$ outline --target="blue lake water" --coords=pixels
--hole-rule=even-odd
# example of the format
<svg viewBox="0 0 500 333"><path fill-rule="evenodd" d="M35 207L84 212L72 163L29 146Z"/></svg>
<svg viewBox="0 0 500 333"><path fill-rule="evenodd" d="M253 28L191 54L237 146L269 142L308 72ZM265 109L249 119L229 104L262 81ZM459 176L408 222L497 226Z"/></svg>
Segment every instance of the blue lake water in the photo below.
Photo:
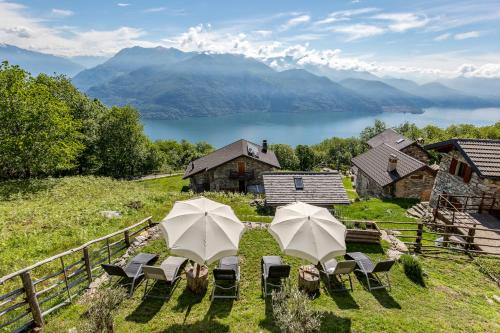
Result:
<svg viewBox="0 0 500 333"><path fill-rule="evenodd" d="M406 121L412 122L421 127L430 124L442 127L463 123L478 125L488 125L500 120L500 108L470 109L454 109L428 108L421 114L397 113L389 113L373 114L346 112L316 113L254 113L208 118L189 118L177 120L159 120L143 119L146 134L152 139L185 139L192 142L205 141L217 147L221 147L238 139L243 138L256 142L266 139L271 143L287 143L294 146L298 144L313 144L334 136L341 137L357 136L363 128L373 125L375 118L383 121L389 126L396 126Z"/></svg>

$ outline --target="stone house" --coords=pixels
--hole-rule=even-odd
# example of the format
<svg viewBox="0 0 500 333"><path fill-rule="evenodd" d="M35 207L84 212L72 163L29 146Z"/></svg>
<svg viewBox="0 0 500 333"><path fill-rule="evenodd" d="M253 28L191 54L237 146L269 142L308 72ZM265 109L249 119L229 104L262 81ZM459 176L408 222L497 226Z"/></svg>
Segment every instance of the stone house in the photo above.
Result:
<svg viewBox="0 0 500 333"><path fill-rule="evenodd" d="M262 173L279 169L280 165L274 152L268 150L268 145L266 140L260 145L241 139L217 150L205 156L193 161L186 167L184 179L190 178L190 186L193 191L198 192L207 191L252 192L263 193L263 186Z"/></svg>
<svg viewBox="0 0 500 333"><path fill-rule="evenodd" d="M263 177L265 194L265 202L266 206L273 207L281 206L299 201L322 207L331 208L335 205L346 205L350 203L347 193L342 183L342 176L338 171L334 170L330 172L300 172L296 171L290 172L269 172L263 173Z"/></svg>
<svg viewBox="0 0 500 333"><path fill-rule="evenodd" d="M411 140L400 134L393 129L389 128L377 135L368 140L367 143L372 149L382 144L386 144L424 163L428 164L430 160L430 155L426 149L422 145L424 140L420 139L416 141Z"/></svg>
<svg viewBox="0 0 500 333"><path fill-rule="evenodd" d="M500 140L464 139L452 139L432 144L426 146L427 149L434 150L442 154L441 160L432 192L430 203L432 207L436 206L437 201L439 194L448 194L454 196L465 196L461 200L465 200L465 197L470 197L468 204L477 205L483 195L498 198L494 209L498 211L500 208L500 194Z"/></svg>
<svg viewBox="0 0 500 333"><path fill-rule="evenodd" d="M436 171L425 163L385 143L383 143L352 159L353 166L356 170L356 179L355 184L358 195L362 196L372 196L384 198L416 198L422 200L429 200L435 177Z"/></svg>

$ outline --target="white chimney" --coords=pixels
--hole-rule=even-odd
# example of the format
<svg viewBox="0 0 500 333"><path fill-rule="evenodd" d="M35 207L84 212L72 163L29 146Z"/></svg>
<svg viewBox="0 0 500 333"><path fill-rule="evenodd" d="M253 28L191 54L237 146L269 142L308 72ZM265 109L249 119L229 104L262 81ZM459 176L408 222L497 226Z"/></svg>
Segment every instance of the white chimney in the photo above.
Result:
<svg viewBox="0 0 500 333"><path fill-rule="evenodd" d="M396 170L398 159L396 155L392 154L390 154L388 159L388 163L387 170L388 172L392 172L392 171Z"/></svg>

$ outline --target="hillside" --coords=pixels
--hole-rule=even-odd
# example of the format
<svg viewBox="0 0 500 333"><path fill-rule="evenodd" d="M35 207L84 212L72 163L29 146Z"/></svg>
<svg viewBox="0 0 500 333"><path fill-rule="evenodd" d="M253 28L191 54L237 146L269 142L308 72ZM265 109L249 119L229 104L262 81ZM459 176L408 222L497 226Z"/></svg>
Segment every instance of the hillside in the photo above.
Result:
<svg viewBox="0 0 500 333"><path fill-rule="evenodd" d="M0 62L6 60L13 65L18 65L25 69L33 75L37 75L41 73L54 74L63 74L71 77L85 68L81 65L76 63L66 58L56 56L27 50L10 45L4 44L0 44Z"/></svg>
<svg viewBox="0 0 500 333"><path fill-rule="evenodd" d="M144 56L141 52L149 52L149 49L133 48L121 52L105 63L93 69L84 71L72 80L81 89L85 89L92 81L94 85L86 90L89 95L100 99L108 105L119 105L130 104L136 106L144 117L174 119L188 116L212 116L248 112L275 112L354 111L377 112L383 111L378 104L323 77L317 76L303 70L294 70L279 72L256 60L241 56L225 54L199 54L183 53L174 49L153 48L153 54L159 52L160 56L149 61L147 66L141 66L139 59Z"/></svg>

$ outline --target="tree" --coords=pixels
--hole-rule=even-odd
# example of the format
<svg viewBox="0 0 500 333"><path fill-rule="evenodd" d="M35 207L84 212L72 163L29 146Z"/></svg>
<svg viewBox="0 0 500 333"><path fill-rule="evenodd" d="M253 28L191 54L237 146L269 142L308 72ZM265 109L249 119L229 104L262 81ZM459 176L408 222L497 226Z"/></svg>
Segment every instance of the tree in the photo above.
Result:
<svg viewBox="0 0 500 333"><path fill-rule="evenodd" d="M270 148L275 154L283 170L297 170L299 167L299 160L296 155L293 149L290 145L284 144L271 144Z"/></svg>
<svg viewBox="0 0 500 333"><path fill-rule="evenodd" d="M360 134L360 139L364 142L366 142L373 137L378 134L382 132L387 128L385 123L382 121L378 119L376 119L373 127L369 126L362 130Z"/></svg>
<svg viewBox="0 0 500 333"><path fill-rule="evenodd" d="M148 165L146 169L146 161L152 147L149 143L149 139L143 134L143 127L139 120L139 113L133 108L129 106L123 107L113 107L103 115L99 133L98 145L99 157L102 163L99 173L115 177L123 177L140 175L158 167L157 165Z"/></svg>
<svg viewBox="0 0 500 333"><path fill-rule="evenodd" d="M314 152L309 146L305 145L297 145L296 150L295 148L295 153L299 161L299 166L300 170L305 171L310 171L315 165L315 156Z"/></svg>
<svg viewBox="0 0 500 333"><path fill-rule="evenodd" d="M79 130L82 124L73 118L69 108L65 103L54 96L48 86L32 78L28 73L17 66L10 66L5 62L0 65L0 176L4 178L40 176L56 174L63 171L75 168L77 164L77 157L85 147L81 142L82 136Z"/></svg>

